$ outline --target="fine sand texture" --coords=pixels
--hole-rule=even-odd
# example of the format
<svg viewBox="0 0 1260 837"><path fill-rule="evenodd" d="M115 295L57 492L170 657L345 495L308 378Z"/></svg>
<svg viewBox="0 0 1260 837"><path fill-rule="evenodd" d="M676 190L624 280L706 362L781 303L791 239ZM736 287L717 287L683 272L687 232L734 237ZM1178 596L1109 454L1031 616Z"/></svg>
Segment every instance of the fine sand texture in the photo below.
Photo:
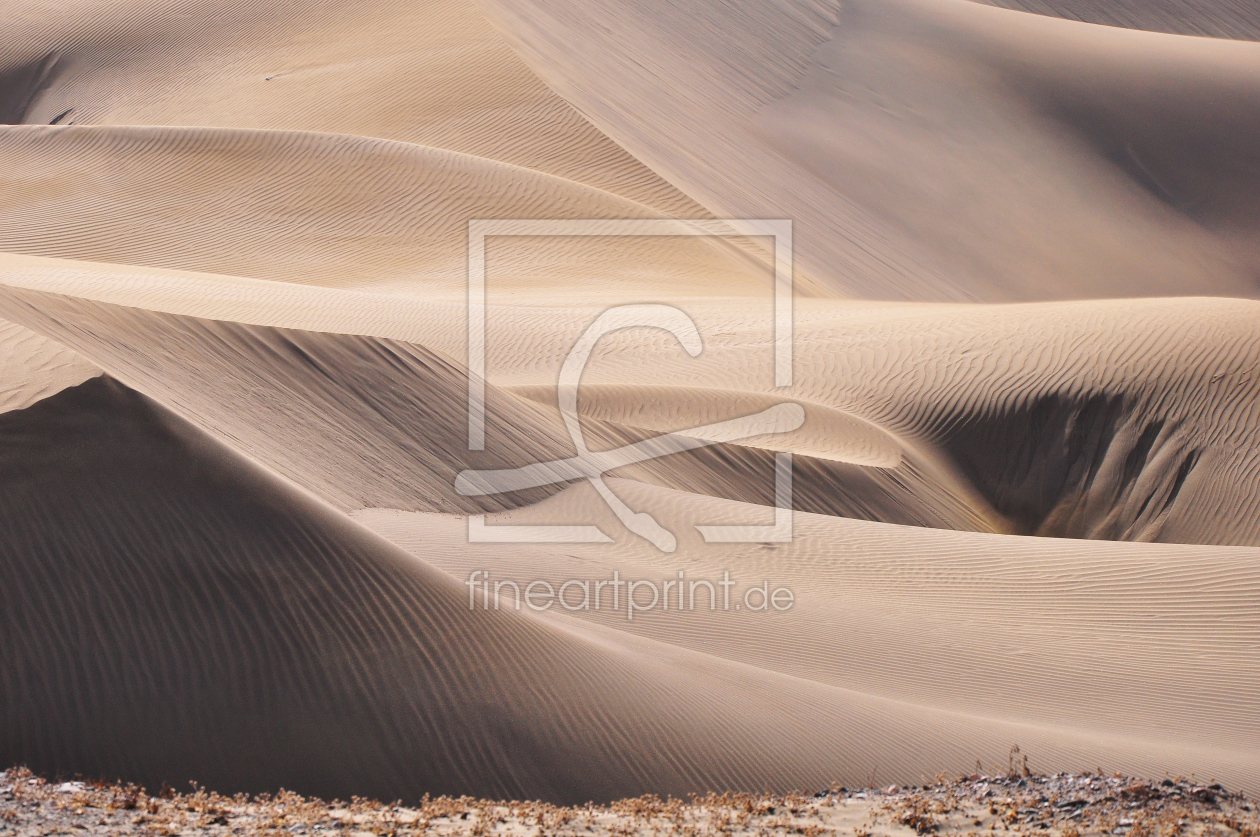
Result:
<svg viewBox="0 0 1260 837"><path fill-rule="evenodd" d="M1081 779L1103 806L1168 774L1202 778L1159 794L1209 793L1211 781L1260 794L1260 17L1230 0L886 0L642 3L619 0L298 0L272 5L229 0L0 0L7 32L0 48L0 767L216 791L400 799L427 812L426 794L578 804L632 797L915 784L1007 764L1015 744L1041 772L1122 771L1136 780ZM790 220L792 302L774 270L790 243L724 224L730 218ZM759 826L809 834L861 828L848 814L795 820L765 811ZM470 222L499 219L583 222L546 233L478 236ZM908 834L939 813L902 799L883 811L889 834ZM993 803L992 828L1036 827ZM671 234L618 234L614 221L661 225ZM616 306L616 327L596 339L587 329ZM1096 831L1125 833L1109 807ZM536 607L528 586L560 593ZM484 300L468 282L484 268Z"/></svg>

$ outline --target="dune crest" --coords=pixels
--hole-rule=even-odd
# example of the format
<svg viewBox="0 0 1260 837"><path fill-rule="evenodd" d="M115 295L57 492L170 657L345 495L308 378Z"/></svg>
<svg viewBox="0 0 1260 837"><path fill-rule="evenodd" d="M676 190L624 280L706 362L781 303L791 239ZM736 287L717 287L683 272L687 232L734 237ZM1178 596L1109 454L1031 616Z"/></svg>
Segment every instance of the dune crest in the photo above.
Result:
<svg viewBox="0 0 1260 837"><path fill-rule="evenodd" d="M535 0L522 4L483 0L482 7L540 75L620 143L719 215L793 217L800 228L795 249L814 293L884 299L1006 301L1196 294L1255 297L1254 214L1230 201L1235 188L1254 195L1256 162L1260 153L1260 85L1254 76L1260 45L1127 31L993 9L961 0L908 0L830 4L802 2L748 9L713 0L682 14L607 0ZM1221 199L1235 216L1223 230L1186 213L1190 190L1213 188L1202 180L1224 172ZM1210 168L1194 172L1195 161L1211 159Z"/></svg>

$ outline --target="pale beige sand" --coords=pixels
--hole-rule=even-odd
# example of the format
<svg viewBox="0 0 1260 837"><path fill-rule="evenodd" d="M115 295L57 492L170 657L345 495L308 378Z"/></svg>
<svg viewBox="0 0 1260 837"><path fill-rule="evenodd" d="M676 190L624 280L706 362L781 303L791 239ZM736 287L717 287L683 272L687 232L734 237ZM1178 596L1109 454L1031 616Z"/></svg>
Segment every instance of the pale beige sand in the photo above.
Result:
<svg viewBox="0 0 1260 837"><path fill-rule="evenodd" d="M67 387L76 385L101 373L99 369L64 347L23 327L7 322L0 322L0 412L22 409Z"/></svg>
<svg viewBox="0 0 1260 837"><path fill-rule="evenodd" d="M542 497L536 490L519 497L463 498L453 491L454 474L466 467L507 467L568 456L572 450L553 409L493 387L489 391L486 453L470 453L466 447L466 374L450 360L422 347L393 340L248 326L6 289L0 292L0 309L15 320L38 328L97 361L113 375L162 402L236 448L346 510L371 506L475 511ZM950 484L949 474L900 468L901 453L893 439L866 422L819 406L815 422L857 433L834 441L813 465L806 459L796 480L798 505L805 509L950 528L993 528L980 512L955 495L968 489ZM636 466L634 473L669 486L768 503L767 481L749 476L772 467L769 453L726 444L717 449ZM615 447L644 437L643 422L601 422L589 428L595 448ZM709 390L720 419L756 397L740 393ZM341 292L303 291L335 300ZM182 359L176 371L167 360L174 352ZM654 388L653 398L669 392Z"/></svg>
<svg viewBox="0 0 1260 837"><path fill-rule="evenodd" d="M507 546L469 548L463 516L399 517L399 512L364 511L357 517L456 575L493 565L498 578L592 577L613 569L651 579L684 565L695 578L734 568L792 586L803 603L769 633L742 614L681 614L604 622L604 630L624 631L764 670L913 706L913 713L948 711L990 730L1019 729L1019 741L1053 766L1079 768L1082 751L1062 741L1104 741L1107 765L1145 773L1159 768L1216 773L1244 784L1254 772L1251 709L1256 698L1254 552L951 534L801 516L798 543L782 549L698 547L692 534L680 554L664 557L634 538L615 550ZM1205 537L1223 539L1230 512L1238 510L1232 538L1248 538L1251 519L1238 491L1239 454L1250 450L1250 378L1249 307L1205 300L1193 303L1085 304L1005 308L843 307L804 318L799 392L810 402L848 405L832 432L849 431L854 450L826 452L887 470L890 455L951 457L955 473L985 475L996 504L1020 504L1029 485L1045 489L1056 474L1063 494L1034 496L1067 519L1133 520L1147 527L1116 535L1164 537L1178 502L1189 508L1182 531L1194 533L1195 509L1229 489L1229 508L1214 509ZM471 459L463 448L462 375L457 365L412 344L220 322L12 289L2 296L5 315L46 331L256 459L343 508L382 506L455 510L468 501L448 489L458 468L562 456L565 446L542 406L506 393L491 403L488 456ZM687 374L695 385L720 382L764 341L753 332L708 346L716 355L697 368L628 334L605 348L584 398L600 419L668 430L688 417L666 412L645 418L625 392L598 380L630 377L632 367L652 368L660 381ZM764 522L765 508L732 506L616 481L616 491L682 533L689 521ZM692 491L738 496L739 480L769 485L764 472L715 473L711 462L670 459L640 476ZM520 523L597 519L612 534L608 513L577 488L516 513ZM1002 457L1002 433L1021 439L1028 424L1059 432L1006 469L976 464ZM881 751L898 772L957 757L951 749ZM707 389L712 409L696 403L696 422L744 404L732 390ZM136 294L154 296L161 280L231 284L228 280L149 271ZM29 284L79 281L109 271L82 264L77 272L25 274ZM967 362L975 346L1006 346L1007 355L994 367ZM274 284L280 293L357 298L352 292ZM940 502L939 484L896 504ZM1071 399L1036 395L1063 389L1066 380L1082 389ZM1177 476L1191 451L1197 481ZM1084 473L1055 446L1095 464ZM889 519L868 501L862 516ZM896 360L882 380L880 357ZM182 358L174 369L162 349ZM500 447L530 439L532 448Z"/></svg>
<svg viewBox="0 0 1260 837"><path fill-rule="evenodd" d="M7 37L0 54L0 122L78 124L210 126L346 133L432 146L527 167L590 184L671 211L702 213L697 206L604 136L525 68L479 12L467 0L374 0L356 3L352 10L329 0L302 0L273 8L231 0L191 3L169 0L143 4L48 0L14 0L6 5Z"/></svg>
<svg viewBox="0 0 1260 837"><path fill-rule="evenodd" d="M847 726L828 769L856 778L873 751L892 776L907 777L946 762L960 770L972 762L951 744L892 746L893 731L948 712L951 741L989 752L1009 736L1053 766L1080 768L1091 759L1136 772L1197 769L1245 783L1255 770L1250 720L1255 698L1253 553L1213 550L1157 552L1140 545L1097 553L1078 542L998 537L986 543L928 530L865 530L833 518L801 518L802 538L791 550L693 550L666 559L638 545L608 553L510 546L494 552L469 551L463 517L440 516L417 528L381 529L443 568L463 573L485 557L503 577L589 576L595 566L655 577L682 559L695 575L737 563L793 586L804 604L771 633L737 615L639 620L632 633L761 671L843 690L844 701L891 700L904 707L870 733L887 742L873 749ZM1021 485L1044 486L1058 472L1063 493L1050 506L1126 520L1139 494L1167 506L1137 521L1152 528L1111 535L1166 537L1170 507L1227 501L1201 530L1208 539L1247 538L1251 521L1237 484L1238 454L1250 450L1250 355L1249 306L1208 301L975 308L803 305L799 398L822 405L832 433L849 432L851 445L821 452L886 471L892 456L919 457L963 482L968 468L991 483L973 485L966 508L987 508L979 490L988 487L997 504L1020 502ZM496 360L519 394L491 402L490 455L473 461L463 449L462 374L458 365L414 344L202 319L47 294L96 282L99 295L192 307L197 287L255 291L253 317L312 326L323 301L344 298L388 310L391 298L285 284L18 258L6 276L43 290L5 290L4 314L55 337L256 459L342 507L467 508L448 488L459 467L561 456L566 449L545 408L526 399L550 373L546 353L518 352L519 366ZM669 395L668 381L685 377L695 386L730 384L742 360L764 352L764 336L746 325L709 344L712 356L683 360L667 344L615 337L601 352L584 398L598 418L669 430L689 417L666 410L645 417L625 391L599 381L630 378L634 367L654 370L653 398ZM706 464L668 461L641 477L725 497L767 483L765 472L714 473ZM977 466L1006 432L1019 439L1028 423L1061 433L1010 472ZM526 348L573 333L580 311L565 326L557 316L520 318L516 324ZM616 490L683 532L687 494L658 507L629 482ZM712 387L692 418L700 421L765 394ZM520 511L536 523L608 516L586 502L554 519L547 503ZM1169 490L1189 449L1219 452L1192 460L1204 486ZM765 508L717 507L689 515L724 522L764 518ZM1081 445L1095 466L1084 474L1055 452L1055 441ZM383 327L444 334L418 303L412 320ZM939 483L904 495L894 509L942 501ZM696 303L697 318L731 318L739 306L710 311ZM868 501L851 515L894 519ZM276 299L308 297L308 311L274 305ZM1061 391L1069 380L1081 389L1070 399L1036 395ZM1008 352L994 365L973 363L1001 346ZM602 626L608 641L626 633L620 623ZM609 785L610 794L666 785ZM373 310L350 304L349 317ZM787 763L807 757L793 748Z"/></svg>
<svg viewBox="0 0 1260 837"><path fill-rule="evenodd" d="M799 451L825 464L853 466L803 483L797 507L896 522L1019 533L1132 540L1248 544L1258 542L1257 390L1254 304L1204 299L998 307L888 307L798 302L797 384L790 391L811 417L797 434L752 443ZM330 414L294 374L276 369L274 355L208 336L221 327L143 313L136 305L157 303L165 312L319 331L354 333L356 324L367 334L420 343L445 358L443 393L445 420L422 431L433 450L445 450L449 477L463 465L463 378L456 305L440 301L404 304L405 319L394 314L403 299L152 271L139 273L35 260L9 261L5 281L44 292L91 293L109 306L48 300L8 291L5 315L50 334L228 441L235 441L300 482L337 482L328 466L303 463L306 434L276 438L267 431L281 414L304 410L311 422L326 423ZM647 430L672 430L731 416L786 395L743 371L770 367L765 317L752 306L694 300L684 304L711 337L699 358L689 358L667 339L645 340L642 330L612 335L595 351L580 404L594 419ZM546 404L565 349L579 335L591 306L497 306L490 327L515 334L489 357L490 379ZM708 477L674 471L666 484L754 502L770 502L743 474ZM374 440L372 456L346 456L346 468L357 462L412 462L412 429L393 442ZM368 381L393 380L398 373L383 360L355 362L354 374ZM513 403L545 424L549 408L518 396ZM335 373L314 379L321 390L356 386ZM418 508L412 500L350 502L333 493L338 503ZM184 370L200 369L213 386L189 389ZM891 469L911 484L865 486ZM172 369L157 347L179 346L183 365ZM335 456L342 424L317 446ZM362 493L380 475L370 469L352 481ZM624 382L638 379L652 369L652 384L626 392ZM248 403L272 418L260 422L241 406ZM289 442L298 454L262 453ZM550 438L564 439L552 408ZM698 400L679 387L704 388L705 399ZM878 501L894 491L893 509ZM402 489L405 467L391 481ZM812 499L811 487L831 496ZM493 444L513 443L492 433Z"/></svg>
<svg viewBox="0 0 1260 837"><path fill-rule="evenodd" d="M467 269L467 221L476 218L654 218L661 213L591 186L485 158L404 143L328 134L189 128L14 126L0 128L0 166L13 193L0 210L0 249L30 254L209 272L339 287L387 287L463 295ZM620 280L643 292L686 283L737 294L753 286L768 287L768 276L709 238L657 239L576 240L561 248L553 238L541 252L527 242L493 241L488 254L494 272L522 290L541 284L572 285L589 276L618 276L617 266L633 262L635 270Z"/></svg>
<svg viewBox="0 0 1260 837"><path fill-rule="evenodd" d="M489 517L487 525L592 521L616 539L616 546L574 544L558 547L467 543L463 518L375 509L356 512L352 517L460 578L480 569L496 580L546 580L558 588L566 579L640 579L661 582L683 568L687 580L720 579L725 569L737 581L733 601L764 581L791 589L797 599L790 611L761 613L709 608L708 592L698 587L695 609L680 610L677 597L628 619L625 606L613 609L612 588L603 590L601 610L580 608L582 589L570 588L571 617L817 682L989 719L1027 723L1031 731L1018 742L1046 770L1072 769L1071 759L1045 758L1057 736L1094 736L1117 748L1107 769L1142 770L1128 747L1164 748L1167 771L1225 776L1217 757L1234 762L1230 781L1252 787L1260 765L1253 710L1260 695L1260 668L1254 650L1260 577L1260 552L1251 549L1104 543L931 531L798 513L793 544L705 545L694 524L769 522L768 510L616 480L609 484L633 508L651 513L680 539L679 552L668 556L626 532L588 486L576 486L536 506ZM512 588L504 587L501 608L514 607ZM651 605L646 587L637 601Z"/></svg>
<svg viewBox="0 0 1260 837"><path fill-rule="evenodd" d="M123 773L154 783L175 772L228 789L282 785L336 796L354 792L415 799L420 790L577 801L652 791L680 794L703 787L809 787L832 780L856 782L871 771L874 751L884 775L912 776L947 762L956 769L999 758L1010 739L1028 741L1048 764L1082 764L1098 758L1152 772L1171 759L1210 766L1238 782L1254 769L1253 752L1095 736L949 711L850 691L603 628L467 608L466 591L456 580L392 546L202 435L151 402L101 378L0 418L8 472L3 527L30 550L28 559L4 563L4 688L27 699L5 703L6 756L50 769L69 762L86 772ZM80 441L72 454L60 440L69 434Z"/></svg>
<svg viewBox="0 0 1260 837"><path fill-rule="evenodd" d="M1001 761L1016 742L1045 769L1197 772L1260 792L1255 708L1260 697L1260 303L1254 302L1260 265L1260 44L1108 28L952 0L651 4L598 0L247 3L13 2L0 55L0 122L0 141L0 737L0 762L182 785L408 798L443 792L578 802L637 794L859 785L873 773L897 783ZM695 319L705 346L690 358L668 334L628 328L596 346L579 396L585 432L596 450L796 401L806 412L802 427L620 468L609 488L680 537L668 556L625 532L588 485L547 485L508 495L462 496L454 482L464 468L508 468L573 454L555 405L557 371L588 322L608 305L667 300ZM488 244L487 451L468 451L465 291L468 221L479 218L660 218L713 214L793 218L798 272L792 386L776 387L765 241L703 238L515 238ZM790 613L553 613L471 610L462 577L480 568L502 579L736 574L792 587ZM791 544L704 545L694 525L768 522L775 452L793 452L797 537ZM484 511L489 523L599 523L613 545L469 544L469 515Z"/></svg>
<svg viewBox="0 0 1260 837"><path fill-rule="evenodd" d="M867 0L746 6L712 1L692 10L621 4L618 0L483 0L482 5L541 76L625 147L719 214L791 217L797 222L796 253L816 292L884 298L1000 301L1206 293L1233 296L1256 295L1256 158L1260 151L1260 44L1188 38L1094 26L986 7L961 0Z"/></svg>

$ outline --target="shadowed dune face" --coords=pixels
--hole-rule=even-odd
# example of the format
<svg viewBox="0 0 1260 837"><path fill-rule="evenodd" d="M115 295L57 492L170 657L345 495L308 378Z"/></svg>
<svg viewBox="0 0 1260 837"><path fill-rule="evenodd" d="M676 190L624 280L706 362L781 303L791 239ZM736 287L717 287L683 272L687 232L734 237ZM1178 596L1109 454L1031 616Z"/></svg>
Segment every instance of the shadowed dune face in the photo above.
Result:
<svg viewBox="0 0 1260 837"><path fill-rule="evenodd" d="M50 83L58 61L57 53L51 53L41 58L6 67L0 71L0 124L18 124L24 121L34 101Z"/></svg>
<svg viewBox="0 0 1260 837"><path fill-rule="evenodd" d="M792 395L831 427L837 448L855 445L856 458L802 448L795 480L794 506L803 511L917 526L1067 537L1245 545L1259 542L1255 511L1260 501L1256 359L1252 304L1199 300L1033 306L861 314L832 319L817 310L801 326L797 365L805 374ZM505 467L572 456L573 449L554 409L554 387L489 390L488 451L467 451L466 373L458 364L415 343L208 320L10 288L0 295L4 315L63 343L216 436L343 509L371 507L463 512L514 507L546 497L555 487L514 496L462 497L453 491L454 475L465 467ZM753 328L743 338L710 344L701 366L665 342L638 342L630 331L598 351L581 402L596 448L613 448L686 423L748 413L759 396L728 389L765 339ZM663 486L751 503L773 504L773 452L758 447L727 444L626 467L616 473ZM523 346L541 346L568 331L553 317L511 321ZM666 409L680 399L671 382L703 387L710 405L691 398L688 416L653 416L633 405L652 402ZM516 358L540 381L556 373L536 354ZM649 368L657 385L628 392L610 382L632 380ZM867 464L861 451L878 439L887 461ZM520 378L510 365L500 374Z"/></svg>
<svg viewBox="0 0 1260 837"><path fill-rule="evenodd" d="M1154 300L1084 308L1073 305L971 311L968 315L923 321L913 337L869 323L834 331L836 356L880 357L885 376L864 376L853 367L854 395L867 405L856 412L904 437L920 440L957 467L962 476L1017 532L1054 536L1193 543L1257 544L1256 505L1260 500L1257 422L1255 303L1202 300Z"/></svg>
<svg viewBox="0 0 1260 837"><path fill-rule="evenodd" d="M1040 535L1142 541L1159 540L1170 512L1203 454L1191 425L1142 416L1124 397L1091 396L1073 399L1058 394L1042 397L997 416L971 418L945 434L941 445L953 454L982 495L1023 532Z"/></svg>
<svg viewBox="0 0 1260 837"><path fill-rule="evenodd" d="M988 4L1004 8L1098 24L1176 34L1247 40L1260 40L1260 9L1245 0L978 0Z"/></svg>
<svg viewBox="0 0 1260 837"><path fill-rule="evenodd" d="M154 784L191 779L230 791L282 787L336 797L356 793L414 801L423 791L583 802L651 791L680 795L699 788L810 787L840 776L851 783L869 767L864 755L878 742L890 771L924 770L930 763L967 764L977 751L995 758L1016 734L1052 759L1080 765L1099 752L1085 733L946 712L852 692L557 618L542 619L508 610L470 610L464 586L286 485L144 398L99 377L22 410L0 415L1 531L20 551L0 564L3 577L0 755L41 769L124 775ZM1170 755L1196 765L1208 757L1238 777L1246 760L1135 737L1103 746L1106 757L1147 769Z"/></svg>
<svg viewBox="0 0 1260 837"><path fill-rule="evenodd" d="M462 367L422 346L386 339L253 326L167 314L5 288L0 294L6 315L53 335L215 436L342 509L376 507L455 512L492 511L538 501L559 487L463 498L452 489L456 474L465 468L507 467L573 456L574 450L554 409L494 387L487 388L487 450L473 453L467 449L467 373ZM795 479L797 507L806 511L953 529L991 529L984 512L973 509L939 473L902 464L896 452L884 468L803 456ZM617 470L653 483L747 502L773 504L773 452L736 445L720 445ZM635 421L595 420L586 429L596 449L617 447L655 434ZM177 369L168 362L173 353L182 359Z"/></svg>
<svg viewBox="0 0 1260 837"><path fill-rule="evenodd" d="M680 794L703 788L811 786L859 768L846 754L875 740L894 744L894 761L909 770L927 767L915 750L966 760L942 726L947 714L909 712L900 705L636 639L503 611L470 611L465 587L272 477L139 395L102 377L0 418L4 502L0 504L0 530L16 548L3 563L0 756L44 770L123 775L155 784L192 779L229 791L283 787L331 796L359 794L414 800L427 791L577 802L653 791ZM954 721L995 754L1016 727L959 715ZM1063 756L1080 758L1080 740L1067 736L1054 745ZM1139 746L1128 755L1149 760L1157 748Z"/></svg>
<svg viewBox="0 0 1260 837"><path fill-rule="evenodd" d="M1088 37L1029 47L1024 53L997 57L1010 84L1021 92L1030 106L1085 143L1090 152L1149 197L1225 242L1250 274L1253 288L1260 287L1260 255L1255 242L1260 234L1260 213L1254 196L1260 191L1260 86L1254 78L1259 45L1224 43L1219 53L1207 42L1086 27ZM1117 44L1107 43L1115 33Z"/></svg>
<svg viewBox="0 0 1260 837"><path fill-rule="evenodd" d="M547 497L547 489L486 497L459 497L452 488L456 473L467 467L505 467L568 456L567 444L537 406L490 388L487 394L489 448L482 453L467 450L467 372L440 355L409 343L348 335L317 334L182 317L44 296L37 304L12 310L71 342L241 451L342 508L375 506L462 512L501 508ZM50 330L51 316L72 327Z"/></svg>
<svg viewBox="0 0 1260 837"><path fill-rule="evenodd" d="M1191 543L1256 544L1260 478L1258 447L1256 304L1244 301L1184 299L998 306L856 308L832 303L799 303L795 363L799 378L790 395L808 406L817 403L877 429L901 451L902 466L882 472L893 480L909 477L902 489L922 502L957 502L976 514L970 522L957 517L949 527L1027 534ZM712 343L698 361L636 342L632 334L612 341L591 365L585 399L591 414L634 423L636 414L618 387L648 368L660 383L730 391L756 356L755 330ZM844 509L839 513L900 523L913 520ZM852 484L836 470L829 491L841 495ZM895 491L886 503L910 507Z"/></svg>

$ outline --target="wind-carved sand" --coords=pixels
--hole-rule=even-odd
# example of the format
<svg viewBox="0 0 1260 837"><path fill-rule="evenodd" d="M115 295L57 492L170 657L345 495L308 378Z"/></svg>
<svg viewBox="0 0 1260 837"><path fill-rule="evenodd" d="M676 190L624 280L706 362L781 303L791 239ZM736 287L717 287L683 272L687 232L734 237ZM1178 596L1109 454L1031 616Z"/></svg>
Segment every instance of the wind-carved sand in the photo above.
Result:
<svg viewBox="0 0 1260 837"><path fill-rule="evenodd" d="M1106 769L1154 778L1191 773L1260 793L1260 302L1255 301L1260 260L1260 54L1248 10L1226 2L1019 3L1040 15L957 0L648 4L601 0L251 4L12 1L0 59L0 637L0 762L148 784L420 801L426 793L580 803L647 794L769 792L899 782L1003 762L1016 742L1044 772ZM791 218L796 265L791 386L775 380L774 274L765 240L738 236L493 237L486 244L485 450L469 450L468 221L486 219ZM787 610L522 608L490 583L607 579L719 579L791 590ZM604 309L629 304L669 306L697 339L635 324L594 341L575 391L557 386L575 344ZM699 526L764 526L776 519L776 461L792 454L793 539L778 543L707 543ZM547 544L469 542L473 526L595 525L611 542ZM673 543L626 528L627 515L648 515ZM670 451L593 466L604 451ZM513 492L484 481L493 474L526 475ZM757 436L748 416L789 417Z"/></svg>

